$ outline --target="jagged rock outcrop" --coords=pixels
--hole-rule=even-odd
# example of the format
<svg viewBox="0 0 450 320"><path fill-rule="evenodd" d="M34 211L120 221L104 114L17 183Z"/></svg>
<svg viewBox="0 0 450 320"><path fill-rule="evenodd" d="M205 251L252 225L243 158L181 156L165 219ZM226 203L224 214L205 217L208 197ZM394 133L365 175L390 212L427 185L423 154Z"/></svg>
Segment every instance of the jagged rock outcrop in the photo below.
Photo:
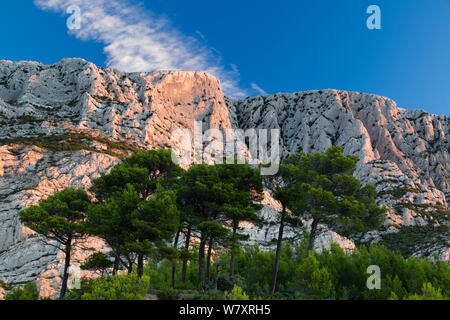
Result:
<svg viewBox="0 0 450 320"><path fill-rule="evenodd" d="M377 240L385 232L398 232L400 227L435 225L449 226L450 213L448 209L450 181L450 116L432 115L422 110L409 110L398 108L395 102L390 99L370 94L333 90L317 90L290 94L278 94L233 101L229 100L233 126L245 129L251 128L264 129L272 128L281 130L282 151L283 157L301 150L308 153L322 151L335 144L343 146L345 153L359 155L359 160L355 176L364 183L370 183L376 186L379 193L378 204L388 206L388 217L383 232L372 232L363 237L365 241ZM426 250L420 245L411 254L416 256L437 254L441 259L448 260L450 235L447 228L442 228L443 235L437 243L428 243Z"/></svg>
<svg viewBox="0 0 450 320"><path fill-rule="evenodd" d="M361 236L364 241L381 240L385 233L400 232L406 226L449 226L450 176L450 117L433 115L423 111L399 109L392 100L375 95L333 90L313 91L234 100L225 97L216 78L203 72L183 71L166 71L147 73L129 73L98 67L82 59L65 59L53 65L30 62L0 61L0 280L18 285L37 278L42 295L52 296L56 293L62 268L61 257L54 247L44 244L41 238L20 224L17 212L67 186L89 188L92 179L107 171L122 158L139 149L172 147L171 133L178 129L188 129L192 134L195 121L201 121L204 130L212 128L222 129L281 128L281 149L284 156L300 150L307 152L322 151L335 143L343 146L346 153L359 155L359 160L356 176L365 183L375 184L380 194L378 203L388 205L389 213L384 229ZM437 254L443 259L449 259L448 233L438 242L431 240L411 254L419 256ZM315 248L328 248L332 242L337 242L348 251L354 248L355 243L323 227ZM79 273L79 265L88 255L89 249L106 250L98 239L89 239L76 250L72 273ZM277 230L275 226L259 230L246 226L252 240L266 245L276 236ZM277 203L267 194L264 207L260 214L270 218L276 217ZM287 235L298 238L298 231L293 230Z"/></svg>

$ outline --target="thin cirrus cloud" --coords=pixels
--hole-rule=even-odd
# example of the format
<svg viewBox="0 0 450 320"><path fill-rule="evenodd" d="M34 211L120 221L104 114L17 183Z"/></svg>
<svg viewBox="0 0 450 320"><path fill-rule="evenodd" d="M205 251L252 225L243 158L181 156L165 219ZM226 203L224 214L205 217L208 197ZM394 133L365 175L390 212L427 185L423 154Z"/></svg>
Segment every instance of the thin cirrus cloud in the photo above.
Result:
<svg viewBox="0 0 450 320"><path fill-rule="evenodd" d="M269 94L255 83L251 83L251 87L261 95L267 95Z"/></svg>
<svg viewBox="0 0 450 320"><path fill-rule="evenodd" d="M82 0L34 0L35 5L41 9L59 12L65 15L68 7L74 5L79 6L81 13L81 28L69 31L82 41L94 40L105 44L104 51L107 57L106 66L115 68L129 72L162 70L201 70L217 76L221 81L224 92L229 96L239 98L245 96L249 93L239 87L239 74L236 67L232 66L231 70L227 70L222 63L220 55L213 49L201 44L193 37L186 36L172 27L169 21L159 17L155 17L152 13L129 1L109 0L98 0L94 1Z"/></svg>

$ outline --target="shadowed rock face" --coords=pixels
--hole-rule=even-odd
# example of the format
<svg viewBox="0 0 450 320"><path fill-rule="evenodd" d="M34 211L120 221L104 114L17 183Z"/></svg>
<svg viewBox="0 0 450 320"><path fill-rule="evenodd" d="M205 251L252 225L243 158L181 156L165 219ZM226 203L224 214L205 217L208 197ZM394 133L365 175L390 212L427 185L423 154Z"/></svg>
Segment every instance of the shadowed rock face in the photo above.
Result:
<svg viewBox="0 0 450 320"><path fill-rule="evenodd" d="M65 59L55 65L48 65L32 62L0 61L0 279L10 283L23 283L37 278L43 295L52 296L57 292L62 268L61 255L52 247L43 243L41 238L20 224L17 216L19 211L66 187L89 187L92 179L107 171L124 157L139 149L172 147L171 134L178 129L187 129L193 132L194 121L202 121L204 130L212 128L259 129L281 128L281 149L284 156L302 150L306 152L324 151L333 144L342 145L348 154L357 154L360 160L355 175L365 183L375 184L380 194L378 203L388 205L389 213L384 229L363 235L364 242L379 239L383 233L396 231L400 226L448 225L449 181L450 117L433 115L421 110L407 110L398 108L392 100L375 95L333 90L312 91L235 100L225 97L216 78L203 72L183 71L166 71L147 73L128 73L98 67L82 59ZM315 248L328 248L333 241L350 250L354 248L353 242L323 227ZM443 259L450 259L449 245L430 241L416 250L416 256L437 254ZM275 237L277 229L273 227L257 230L245 224L246 231L251 235L251 241L265 244ZM267 193L262 214L269 218L276 216L277 204ZM80 247L75 253L73 272L79 274L79 264L89 255ZM83 247L107 250L99 239L89 239ZM298 231L291 230L287 236L298 236Z"/></svg>

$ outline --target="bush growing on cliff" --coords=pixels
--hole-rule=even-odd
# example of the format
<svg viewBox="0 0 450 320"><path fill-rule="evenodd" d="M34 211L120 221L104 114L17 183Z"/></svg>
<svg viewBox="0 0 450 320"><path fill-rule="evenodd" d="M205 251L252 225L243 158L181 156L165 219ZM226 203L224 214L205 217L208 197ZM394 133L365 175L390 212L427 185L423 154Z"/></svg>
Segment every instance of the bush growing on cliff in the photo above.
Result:
<svg viewBox="0 0 450 320"><path fill-rule="evenodd" d="M101 277L94 280L90 283L87 290L82 296L82 300L144 300L149 291L150 277L146 276L139 277L136 272L124 275L116 275L110 278L106 277Z"/></svg>
<svg viewBox="0 0 450 320"><path fill-rule="evenodd" d="M226 290L224 295L226 300L249 300L249 298L247 294L242 290L242 288L236 285L235 284L231 292L227 292Z"/></svg>
<svg viewBox="0 0 450 320"><path fill-rule="evenodd" d="M37 286L35 282L27 282L23 288L19 287L15 288L11 293L5 296L5 300L38 300L39 298L39 292L37 288Z"/></svg>
<svg viewBox="0 0 450 320"><path fill-rule="evenodd" d="M307 299L326 299L331 297L332 295L333 288L331 275L325 267L321 267L319 262L315 256L312 255L304 259L303 263L297 267L294 277L293 286L294 290L298 291L300 298Z"/></svg>
<svg viewBox="0 0 450 320"><path fill-rule="evenodd" d="M191 286L178 289L180 294L186 298L195 300L214 299L222 300L229 296L236 285L251 299L326 299L349 300L381 300L396 299L400 300L421 299L450 299L450 265L445 262L435 262L422 258L405 259L398 253L389 250L381 245L357 248L352 254L348 254L336 244L332 245L330 250L308 255L306 242L299 245L284 244L280 257L279 290L277 294L271 295L269 290L270 286L272 269L275 253L273 249L264 251L255 245L246 247L236 256L236 272L233 278L229 278L229 266L230 253L225 251L214 261L211 267L215 271L219 268L217 290L215 273L205 290L197 291L195 283L198 268L197 264L188 265L188 278L193 280ZM145 275L150 274L152 289L157 289L163 299L167 299L170 292L170 299L174 299L173 290L168 290L171 286L170 276L171 272L171 262L166 260L161 263L153 264L151 268L146 270ZM381 289L370 290L367 286L368 277L367 268L372 265L380 266L381 273Z"/></svg>
<svg viewBox="0 0 450 320"><path fill-rule="evenodd" d="M405 298L405 300L446 300L442 293L441 289L437 288L437 289L432 286L431 283L426 282L423 286L421 294L417 294L411 295Z"/></svg>

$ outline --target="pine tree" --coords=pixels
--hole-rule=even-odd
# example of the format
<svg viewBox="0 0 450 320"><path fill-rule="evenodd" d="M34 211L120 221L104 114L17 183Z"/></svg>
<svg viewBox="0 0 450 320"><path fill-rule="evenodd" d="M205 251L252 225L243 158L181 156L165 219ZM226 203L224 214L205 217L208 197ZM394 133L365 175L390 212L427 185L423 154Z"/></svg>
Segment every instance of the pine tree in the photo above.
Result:
<svg viewBox="0 0 450 320"><path fill-rule="evenodd" d="M376 193L375 187L369 184L362 186L359 180L353 176L358 158L354 156L343 155L343 148L339 146L329 147L325 153L316 153L309 155L302 153L288 157L283 163L283 172L296 182L290 185L296 196L289 201L290 208L295 216L312 219L308 250L312 253L319 223L325 224L333 230L346 236L359 232L377 229L384 221L386 209L375 205Z"/></svg>
<svg viewBox="0 0 450 320"><path fill-rule="evenodd" d="M68 280L69 276L68 271L71 261L71 253L75 241L82 239L86 236L85 223L86 215L90 202L89 198L84 190L67 188L51 196L44 200L41 200L38 206L32 206L20 212L20 220L29 228L44 236L49 240L57 241L57 247L64 252L65 256L64 270L60 294L60 298L64 297L66 293Z"/></svg>
<svg viewBox="0 0 450 320"><path fill-rule="evenodd" d="M167 189L173 189L178 177L182 174L183 170L176 164L172 162L170 150L152 150L145 152L137 152L113 168L109 174L102 174L100 178L93 181L93 185L91 189L99 203L96 207L89 211L91 231L104 238L111 246L115 252L115 266L113 270L117 270L119 263L126 264L129 271L137 259L138 275L142 277L144 260L146 253L151 251L150 243L145 250L144 245L147 236L141 234L132 240L127 239L136 226L132 222L138 219L140 204L148 201L156 191L159 184ZM109 223L107 215L111 215L111 220L121 221L120 225ZM125 208L119 201L129 201L129 207ZM94 220L103 220L106 224L101 225ZM133 195L133 199L122 199ZM126 232L117 229L123 227ZM124 254L126 261L120 258ZM175 202L176 196L172 195ZM137 243L132 245L133 240ZM123 198L120 200L114 199Z"/></svg>
<svg viewBox="0 0 450 320"><path fill-rule="evenodd" d="M188 223L195 232L199 233L199 286L203 285L205 278L205 250L207 243L209 248L207 258L207 270L210 265L211 251L215 243L221 244L232 248L231 269L233 273L235 252L241 240L246 238L238 234L240 221L256 221L255 210L261 207L254 203L262 199L262 180L257 170L251 168L246 164L242 165L232 164L209 166L201 164L191 166L181 180L179 194L181 200L185 206L190 207L189 211ZM232 237L229 236L228 227L231 227Z"/></svg>
<svg viewBox="0 0 450 320"><path fill-rule="evenodd" d="M223 184L224 188L229 188L222 193L225 195L221 209L225 215L225 218L231 222L231 228L232 232L231 245L230 274L231 278L234 274L236 251L239 247L242 240L248 239L248 237L238 233L240 222L252 222L257 224L261 222L255 212L263 207L259 203L263 198L263 189L262 178L258 169L253 169L247 164L222 164L217 166L219 176Z"/></svg>
<svg viewBox="0 0 450 320"><path fill-rule="evenodd" d="M376 192L375 187L369 184L364 186L353 176L358 158L354 156L344 156L342 147L335 146L322 153L316 153L308 155L302 152L292 155L285 159L280 167L278 176L270 178L269 184L274 192L274 198L280 201L282 208L276 254L270 293L275 293L276 282L285 222L292 222L294 226L302 225L299 218L312 220L307 250L312 253L319 223L325 224L334 231L344 235L349 235L378 228L384 220L386 209L375 204Z"/></svg>
<svg viewBox="0 0 450 320"><path fill-rule="evenodd" d="M216 167L203 164L191 166L183 176L179 189L179 195L185 205L190 207L191 218L189 218L195 231L199 233L199 242L198 264L199 264L198 275L199 286L203 286L205 279L205 250L207 242L214 229L214 233L218 235L218 229L222 229L225 233L225 227L213 222L216 216L223 197L221 190L221 181Z"/></svg>

